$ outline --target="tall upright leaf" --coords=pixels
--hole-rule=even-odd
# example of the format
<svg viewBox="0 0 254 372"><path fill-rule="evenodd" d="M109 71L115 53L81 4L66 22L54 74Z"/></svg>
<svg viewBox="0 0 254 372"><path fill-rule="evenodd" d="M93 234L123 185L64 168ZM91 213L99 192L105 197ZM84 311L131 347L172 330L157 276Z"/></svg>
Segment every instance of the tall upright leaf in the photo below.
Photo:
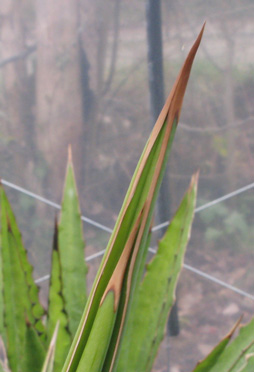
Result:
<svg viewBox="0 0 254 372"><path fill-rule="evenodd" d="M54 372L54 365L55 351L57 336L58 334L59 322L57 322L56 326L51 339L43 365L42 370L41 372Z"/></svg>
<svg viewBox="0 0 254 372"><path fill-rule="evenodd" d="M75 338L62 372L74 372L78 365L87 342L99 309L103 305L102 298L107 298L107 293L112 289L116 299L120 297L119 306L115 307L117 317L110 345L110 351L102 368L103 372L112 371L119 343L123 329L125 316L127 315L128 305L136 280L140 272L148 234L156 198L162 179L173 140L181 109L183 98L187 84L192 64L202 36L203 28L191 50L158 119L142 154L129 188L105 254L98 272ZM124 280L121 279L121 286L118 282L111 283L111 279L120 258L128 250L128 262L123 264ZM134 237L130 250L129 242L132 233ZM113 284L108 287L109 283Z"/></svg>
<svg viewBox="0 0 254 372"><path fill-rule="evenodd" d="M26 330L25 339L23 347L23 355L19 362L20 371L25 372L31 371L36 372L40 372L41 368L42 368L45 357L46 352L45 351L45 346L38 337L38 335L34 326L28 323L27 322Z"/></svg>
<svg viewBox="0 0 254 372"><path fill-rule="evenodd" d="M4 319L8 357L12 372L20 371L21 360L30 357L25 354L25 347L28 323L35 329L34 345L36 348L36 343L41 344L45 339L45 330L42 322L42 318L44 311L39 301L38 294L38 288L34 282L32 274L33 269L27 258L27 254L23 245L21 235L6 195L1 186L1 214L2 236L2 263Z"/></svg>
<svg viewBox="0 0 254 372"><path fill-rule="evenodd" d="M81 216L79 206L78 196L71 156L71 151L69 148L69 156L64 187L60 220L58 228L58 241L59 247L61 268L62 272L63 292L63 296L65 300L65 309L67 314L69 327L72 336L74 336L84 308L86 300L86 278L87 268L84 257L84 243Z"/></svg>
<svg viewBox="0 0 254 372"><path fill-rule="evenodd" d="M0 237L0 336L1 334L2 338L5 338L4 332L5 334L4 325L4 307L3 290L3 283L2 266L2 243L1 234Z"/></svg>
<svg viewBox="0 0 254 372"><path fill-rule="evenodd" d="M71 342L71 337L69 329L69 323L67 314L66 309L66 305L65 300L63 296L63 284L62 271L59 252L58 239L58 233L57 220L55 224L51 265L51 271L49 292L48 303L48 312L47 333L48 341L52 340L57 325L58 330L54 348L54 372L60 371L62 367L70 346Z"/></svg>
<svg viewBox="0 0 254 372"><path fill-rule="evenodd" d="M197 174L192 179L190 186L182 202L159 245L157 253L147 268L145 276L143 280L135 292L132 305L130 307L130 315L126 325L126 331L120 348L118 364L115 370L118 372L141 372L150 371L162 339L169 312L174 302L176 284L183 261L186 246L190 235L190 231L193 217L196 198L197 184Z"/></svg>

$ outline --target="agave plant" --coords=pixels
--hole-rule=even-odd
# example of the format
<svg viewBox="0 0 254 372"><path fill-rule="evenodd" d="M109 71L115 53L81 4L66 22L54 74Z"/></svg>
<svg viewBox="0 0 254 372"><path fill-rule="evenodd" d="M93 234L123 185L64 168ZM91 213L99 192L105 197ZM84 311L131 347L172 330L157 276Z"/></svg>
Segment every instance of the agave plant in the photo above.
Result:
<svg viewBox="0 0 254 372"><path fill-rule="evenodd" d="M235 339L230 343L231 340L239 326L241 321L241 317L233 328L221 341L211 352L204 360L198 363L196 367L192 372L254 372L254 317L249 324L241 327L239 333Z"/></svg>
<svg viewBox="0 0 254 372"><path fill-rule="evenodd" d="M5 192L1 186L1 223L0 290L0 371L25 372L150 372L163 335L167 318L174 301L175 288L182 264L194 213L197 189L198 173L193 176L188 189L164 236L160 242L155 256L146 268L145 264L150 240L153 211L177 126L183 99L193 61L203 33L203 27L184 64L151 134L139 161L97 274L89 297L86 296L86 277L87 269L84 258L84 243L77 192L72 161L69 154L60 218L55 223L48 305L45 311L39 301L38 289L33 280L33 268L29 262L15 217ZM253 363L253 356L243 359L247 352L253 351L252 322L229 347L228 343L233 331L216 347L210 356L196 367L195 372L233 371L233 369L216 369L216 364L232 348L230 355L238 355L238 359L231 359L238 367L237 372Z"/></svg>

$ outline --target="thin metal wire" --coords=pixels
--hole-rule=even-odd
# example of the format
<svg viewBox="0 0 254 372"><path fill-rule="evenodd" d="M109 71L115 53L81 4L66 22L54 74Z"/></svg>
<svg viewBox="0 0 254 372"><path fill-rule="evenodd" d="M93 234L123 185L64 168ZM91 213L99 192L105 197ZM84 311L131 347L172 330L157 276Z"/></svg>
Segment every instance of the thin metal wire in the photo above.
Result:
<svg viewBox="0 0 254 372"><path fill-rule="evenodd" d="M92 261L92 260L101 256L105 253L105 249L102 250L85 258L86 263L87 262ZM48 274L35 280L35 283L38 284L47 280L50 278L50 275Z"/></svg>
<svg viewBox="0 0 254 372"><path fill-rule="evenodd" d="M206 279L215 283L239 294L252 300L254 300L254 295L252 295L246 292L219 279L191 266L186 264L184 264L184 268Z"/></svg>
<svg viewBox="0 0 254 372"><path fill-rule="evenodd" d="M250 183L252 184L246 185L246 186L236 190L223 196L205 204L201 206L196 208L193 212L198 213L204 210L217 204L233 197L249 190L253 188L254 188L254 183ZM166 221L152 228L152 232L157 231L169 225L170 221Z"/></svg>
<svg viewBox="0 0 254 372"><path fill-rule="evenodd" d="M197 213L217 204L233 197L251 189L254 188L254 182L245 186L214 200L196 208L194 212ZM58 204L27 190L3 179L1 179L1 183L24 194L44 203L60 210L61 206ZM102 230L111 233L114 230L89 218L81 215L81 219L89 224ZM152 228L152 232L157 231L169 225L170 221L166 221Z"/></svg>
<svg viewBox="0 0 254 372"><path fill-rule="evenodd" d="M205 133L209 134L219 132L233 129L243 127L241 126L246 125L248 122L252 124L254 119L254 117L253 116L249 116L248 118L234 123L229 125L225 125L217 127L209 127L205 128L189 126L189 125L184 123L180 121L178 125L179 127L180 128L189 132L199 133L203 134Z"/></svg>
<svg viewBox="0 0 254 372"><path fill-rule="evenodd" d="M102 250L85 258L86 263L87 262L92 261L92 260L101 256L105 253L105 249ZM45 275L35 280L35 283L38 284L43 282L49 279L50 277L50 275L48 274L46 275Z"/></svg>
<svg viewBox="0 0 254 372"><path fill-rule="evenodd" d="M6 186L11 188L24 194L35 199L55 208L60 210L61 206L58 204L52 201L32 192L17 185L7 181L3 179L1 179L1 183ZM111 233L113 230L108 227L93 220L84 216L81 216L81 219L89 224L102 230Z"/></svg>
<svg viewBox="0 0 254 372"><path fill-rule="evenodd" d="M247 292L229 284L213 276L206 273L187 264L183 264L183 267L188 270L210 281L237 293L253 300L254 300L254 295L252 295ZM149 248L149 251L154 254L156 253L156 250L152 248Z"/></svg>
<svg viewBox="0 0 254 372"><path fill-rule="evenodd" d="M227 283L217 278L202 271L187 264L183 264L183 267L188 270L212 282L243 296L250 299L254 301L254 295L252 295L247 292ZM86 262L92 261L92 260L101 256L105 253L105 249L102 250L94 254L89 256L86 258ZM51 275L46 275L34 281L38 284L49 279ZM157 253L155 252L157 251L153 248L149 248L149 251L153 254Z"/></svg>
<svg viewBox="0 0 254 372"><path fill-rule="evenodd" d="M35 280L35 283L38 284L43 282L49 279L50 277L50 275L48 274L46 275L45 275Z"/></svg>
<svg viewBox="0 0 254 372"><path fill-rule="evenodd" d="M183 264L184 268L194 273L213 282L233 291L250 299L254 300L254 296L242 290L216 278L204 272L189 265ZM195 214L217 204L251 189L254 188L254 183L245 186L210 202L203 205L195 209ZM46 204L56 208L61 209L60 205L38 195L14 184L2 179L1 182L5 185L22 193ZM108 227L97 222L82 215L81 219L91 225L107 232L111 233L113 230ZM87 257L86 260L88 262L103 255L105 251L105 249ZM153 228L152 231L157 231L162 228L168 226L169 222L169 220ZM35 280L37 284L49 279L50 275L46 275ZM149 251L154 254L156 250L152 248L149 248Z"/></svg>

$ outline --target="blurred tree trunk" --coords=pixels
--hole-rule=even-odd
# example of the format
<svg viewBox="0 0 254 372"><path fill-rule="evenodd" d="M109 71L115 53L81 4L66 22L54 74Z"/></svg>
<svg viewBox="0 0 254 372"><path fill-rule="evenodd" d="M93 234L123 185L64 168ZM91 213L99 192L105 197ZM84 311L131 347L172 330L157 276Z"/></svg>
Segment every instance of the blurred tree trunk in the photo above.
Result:
<svg viewBox="0 0 254 372"><path fill-rule="evenodd" d="M92 104L90 104L90 111L88 120L89 124L86 134L88 139L86 142L86 157L88 160L85 165L84 172L86 176L85 188L90 188L90 185L95 184L97 175L95 170L94 161L96 158L98 141L100 129L103 124L103 120L107 106L107 96L110 91L112 83L114 79L117 57L120 23L121 0L96 0L92 2L89 0L81 0L82 10L82 25L86 25L80 29L86 29L82 34L81 42L86 53L87 59L90 63L89 88L93 93L89 95L92 99Z"/></svg>
<svg viewBox="0 0 254 372"><path fill-rule="evenodd" d="M93 42L92 50L94 51L94 55L90 57L95 74L94 75L94 110L90 118L91 125L89 129L88 156L89 161L86 164L85 173L89 175L89 183L93 184L95 182L93 169L94 165L93 162L95 158L98 136L98 131L102 118L101 113L101 109L103 101L103 92L105 75L106 59L108 44L109 22L111 5L108 0L95 0L92 4L92 10L93 16L88 21L90 29L94 29ZM85 186L88 186L87 181Z"/></svg>
<svg viewBox="0 0 254 372"><path fill-rule="evenodd" d="M2 69L3 86L1 123L2 123L5 143L8 143L8 147L12 152L12 158L14 162L11 166L16 170L16 174L20 176L22 183L22 178L28 177L28 172L30 165L29 155L30 155L29 149L32 142L33 134L33 120L31 110L32 105L30 101L31 95L29 88L29 81L27 72L25 59L21 59L6 64ZM26 50L25 35L24 7L25 1L5 0L1 0L0 5L0 35L2 47L1 50L1 59L6 60L14 56L22 54ZM20 170L24 169L25 163L27 168L26 174Z"/></svg>
<svg viewBox="0 0 254 372"><path fill-rule="evenodd" d="M154 125L164 104L164 89L163 66L162 30L161 25L161 4L160 0L147 0L146 7L147 29L148 51L149 83L151 116L152 120L152 125ZM167 172L166 172L161 186L157 204L159 223L167 221L170 215L170 198L169 177ZM179 334L179 325L177 309L177 304L175 304L171 312L168 325L168 330L171 335L175 336Z"/></svg>
<svg viewBox="0 0 254 372"><path fill-rule="evenodd" d="M148 0L146 9L147 23L148 54L149 81L150 101L151 118L152 126L153 127L157 119L164 104L164 88L163 65L162 35L161 24L161 9L160 0ZM159 223L165 222L169 219L170 211L169 178L166 172L161 187L158 199L158 211Z"/></svg>
<svg viewBox="0 0 254 372"><path fill-rule="evenodd" d="M37 127L36 131L38 148L40 149L50 168L50 183L55 191L57 187L57 196L61 192L67 156L67 149L69 143L72 147L74 162L78 183L82 182L82 159L83 115L81 87L80 54L80 49L78 39L79 15L79 4L78 0L37 0L37 85L36 89L37 109Z"/></svg>

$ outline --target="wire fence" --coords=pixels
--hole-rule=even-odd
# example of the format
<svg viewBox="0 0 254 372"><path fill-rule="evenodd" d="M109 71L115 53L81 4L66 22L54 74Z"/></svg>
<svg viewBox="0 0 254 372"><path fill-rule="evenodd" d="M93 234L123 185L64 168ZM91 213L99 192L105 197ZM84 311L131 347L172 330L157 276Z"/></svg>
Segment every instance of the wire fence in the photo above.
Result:
<svg viewBox="0 0 254 372"><path fill-rule="evenodd" d="M187 264L183 264L184 268L192 272L201 277L221 286L226 288L238 294L250 299L254 301L254 295L251 294L241 289L227 283L217 278L194 267ZM4 185L10 188L26 195L34 199L57 209L61 209L60 205L52 201L30 191L10 182L6 180L2 179L1 182ZM254 188L254 183L251 183L245 186L227 194L214 200L196 208L193 212L198 213L204 210L229 199L247 191ZM92 226L109 233L112 233L112 229L96 221L84 216L81 216L81 219ZM86 260L88 262L103 255L105 251L105 249L87 257ZM166 221L152 228L153 233L169 225L169 221ZM50 275L48 274L36 279L36 283L38 284L49 279ZM154 254L157 252L154 248L149 248L149 251Z"/></svg>

